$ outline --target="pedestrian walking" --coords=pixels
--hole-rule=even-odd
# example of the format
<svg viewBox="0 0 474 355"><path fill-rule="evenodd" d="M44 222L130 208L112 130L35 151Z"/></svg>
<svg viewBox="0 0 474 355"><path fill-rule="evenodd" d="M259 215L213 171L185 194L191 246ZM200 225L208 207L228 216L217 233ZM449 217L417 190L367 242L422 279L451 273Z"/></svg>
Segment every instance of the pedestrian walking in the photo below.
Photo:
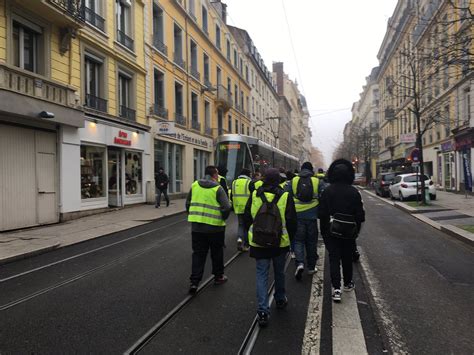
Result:
<svg viewBox="0 0 474 355"><path fill-rule="evenodd" d="M158 174L156 174L155 179L156 195L156 199L155 208L160 208L161 196L163 194L165 198L167 207L169 206L170 202L167 191L168 189L169 180L168 175L164 173L164 169L160 167L158 170Z"/></svg>
<svg viewBox="0 0 474 355"><path fill-rule="evenodd" d="M279 186L279 170L271 168L266 171L263 185L257 190L253 192L246 205L244 219L246 226L249 230L250 257L255 258L256 262L257 314L259 326L263 327L268 324L270 313L268 290L268 281L270 264L273 264L275 287L274 297L277 309L282 309L287 306L288 300L286 295L284 270L286 257L289 250L290 241L296 233L296 213L294 203L288 192L283 191Z"/></svg>
<svg viewBox="0 0 474 355"><path fill-rule="evenodd" d="M222 187L224 190L224 191L228 198L229 196L229 189L226 177L228 170L225 166L219 166L218 171L218 182Z"/></svg>
<svg viewBox="0 0 474 355"><path fill-rule="evenodd" d="M195 294L202 279L208 251L210 249L212 264L212 272L214 276L214 284L219 285L226 282L227 278L224 274L224 261L223 248L224 248L226 220L230 213L231 207L228 199L223 189L218 182L219 177L217 168L213 166L208 166L205 170L205 177L194 182L187 197L186 204L186 209L188 213L188 221L192 223L192 272L190 278L191 284L189 290L189 294Z"/></svg>
<svg viewBox="0 0 474 355"><path fill-rule="evenodd" d="M334 302L341 302L341 278L340 267L342 263L344 288L345 292L354 290L352 262L355 241L361 228L362 223L365 221L365 213L361 196L359 192L352 184L354 180L355 174L352 164L348 160L340 159L333 162L328 170L327 176L330 184L325 190L320 198L319 213L321 231L327 251L328 250L329 255L331 282L333 287L333 293L332 297Z"/></svg>
<svg viewBox="0 0 474 355"><path fill-rule="evenodd" d="M295 273L295 278L301 281L305 266L305 251L306 253L306 266L308 274L312 275L317 272L316 264L318 259L317 248L318 229L317 218L319 199L319 179L314 176L313 166L309 161L302 164L300 173L292 179L291 186L291 195L294 199L297 216L297 230L294 247L296 268Z"/></svg>
<svg viewBox="0 0 474 355"><path fill-rule="evenodd" d="M244 217L243 217L246 205L250 196L250 185L251 181L249 169L244 168L241 172L237 179L232 182L231 196L234 213L238 216L237 250L241 251L249 251L248 240L248 230L245 228Z"/></svg>

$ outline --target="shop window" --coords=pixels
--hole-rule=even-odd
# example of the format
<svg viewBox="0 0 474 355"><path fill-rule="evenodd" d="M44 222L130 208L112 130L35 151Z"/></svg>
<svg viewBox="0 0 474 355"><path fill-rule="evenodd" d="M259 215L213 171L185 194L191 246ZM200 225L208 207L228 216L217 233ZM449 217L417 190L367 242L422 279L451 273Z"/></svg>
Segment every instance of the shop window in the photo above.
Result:
<svg viewBox="0 0 474 355"><path fill-rule="evenodd" d="M101 198L106 196L104 183L105 181L105 148L93 146L88 146L82 145L80 149L81 156L80 160L81 172L81 199Z"/></svg>
<svg viewBox="0 0 474 355"><path fill-rule="evenodd" d="M125 191L126 195L131 195L142 194L142 154L138 152L132 151L125 151Z"/></svg>

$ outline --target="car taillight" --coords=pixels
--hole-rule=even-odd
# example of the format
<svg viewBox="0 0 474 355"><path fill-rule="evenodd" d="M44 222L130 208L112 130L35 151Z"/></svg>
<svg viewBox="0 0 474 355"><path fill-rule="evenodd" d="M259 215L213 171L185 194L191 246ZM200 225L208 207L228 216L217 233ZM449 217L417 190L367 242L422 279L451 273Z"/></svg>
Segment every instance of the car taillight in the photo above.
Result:
<svg viewBox="0 0 474 355"><path fill-rule="evenodd" d="M429 184L430 186L434 185L433 181L430 181Z"/></svg>
<svg viewBox="0 0 474 355"><path fill-rule="evenodd" d="M401 187L404 188L408 188L408 185L406 184L401 184Z"/></svg>

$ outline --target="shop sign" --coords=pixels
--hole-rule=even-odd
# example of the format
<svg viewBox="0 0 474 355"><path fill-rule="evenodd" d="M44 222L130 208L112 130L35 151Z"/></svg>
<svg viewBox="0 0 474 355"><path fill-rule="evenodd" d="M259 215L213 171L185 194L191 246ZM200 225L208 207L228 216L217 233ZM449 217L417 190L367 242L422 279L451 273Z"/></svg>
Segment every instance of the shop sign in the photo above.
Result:
<svg viewBox="0 0 474 355"><path fill-rule="evenodd" d="M472 140L470 137L467 137L463 138L458 140L458 138L455 143L455 149L456 151L460 151L464 149L465 148L470 148L472 145Z"/></svg>
<svg viewBox="0 0 474 355"><path fill-rule="evenodd" d="M444 152L448 152L453 150L453 142L451 141L447 141L449 142L442 143L441 146L441 151Z"/></svg>
<svg viewBox="0 0 474 355"><path fill-rule="evenodd" d="M167 137L172 138L176 140L191 144L208 149L208 150L212 149L213 146L212 139L207 139L196 134L190 133L186 131L182 130L178 128L175 128L176 132L175 134L168 134Z"/></svg>
<svg viewBox="0 0 474 355"><path fill-rule="evenodd" d="M470 160L470 154L468 154L468 149L465 149L462 151L462 155L464 172L465 190L472 191L472 176Z"/></svg>
<svg viewBox="0 0 474 355"><path fill-rule="evenodd" d="M121 130L119 130L117 136L114 137L114 144L126 146L131 146L132 143L129 136L129 133L125 131Z"/></svg>
<svg viewBox="0 0 474 355"><path fill-rule="evenodd" d="M172 135L176 134L175 122L157 122L157 133L161 135Z"/></svg>
<svg viewBox="0 0 474 355"><path fill-rule="evenodd" d="M405 134L401 134L400 137L400 142L403 143L415 143L416 141L416 133L409 133Z"/></svg>

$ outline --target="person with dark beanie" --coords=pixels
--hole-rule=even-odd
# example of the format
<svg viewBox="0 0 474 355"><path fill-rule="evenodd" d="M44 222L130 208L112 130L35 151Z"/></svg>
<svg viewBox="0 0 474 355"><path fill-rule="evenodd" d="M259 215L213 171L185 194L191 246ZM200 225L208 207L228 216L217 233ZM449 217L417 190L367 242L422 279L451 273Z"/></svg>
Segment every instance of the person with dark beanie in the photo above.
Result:
<svg viewBox="0 0 474 355"><path fill-rule="evenodd" d="M360 192L352 185L355 175L354 169L351 163L344 159L338 159L333 162L327 172L327 177L330 184L321 195L318 214L320 221L320 227L324 242L329 254L331 282L333 287L333 302L341 302L341 281L340 266L342 262L344 288L345 292L354 290L352 263L352 256L355 245L355 239L360 231L362 224L365 220L365 213L362 198ZM356 227L356 232L353 239L342 238L331 232L331 219L333 219L335 214L341 214L353 217Z"/></svg>
<svg viewBox="0 0 474 355"><path fill-rule="evenodd" d="M248 235L250 247L250 257L256 259L257 312L258 322L259 326L263 327L267 325L270 313L268 289L268 281L270 264L273 264L275 287L274 297L276 302L276 308L279 309L285 308L288 302L286 295L285 284L285 274L284 270L286 257L289 251L290 242L293 238L296 232L296 214L294 202L287 192L280 188L280 174L277 169L271 168L266 170L265 176L262 186L252 193L247 203L244 214L244 220L245 226L249 231ZM280 231L279 244L276 246L263 246L257 243L259 230L258 225L259 219L263 214L263 209L267 207L267 203L273 203L276 205L282 229ZM277 224L271 224L270 230L277 230Z"/></svg>

